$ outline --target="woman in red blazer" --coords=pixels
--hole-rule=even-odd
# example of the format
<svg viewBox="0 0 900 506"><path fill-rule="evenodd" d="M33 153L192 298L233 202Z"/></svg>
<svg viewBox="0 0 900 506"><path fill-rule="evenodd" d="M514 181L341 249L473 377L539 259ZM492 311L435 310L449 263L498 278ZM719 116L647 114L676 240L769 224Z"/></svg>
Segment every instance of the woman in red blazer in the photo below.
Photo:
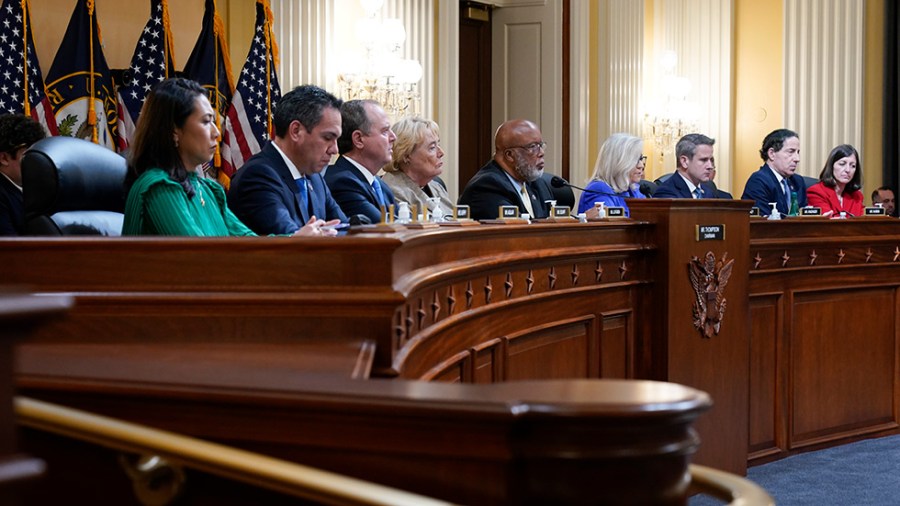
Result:
<svg viewBox="0 0 900 506"><path fill-rule="evenodd" d="M863 215L863 196L861 190L861 178L862 170L861 161L857 151L853 146L844 144L835 147L831 152L819 177L820 182L807 188L808 205L821 208L824 216L830 216L834 218L843 218Z"/></svg>

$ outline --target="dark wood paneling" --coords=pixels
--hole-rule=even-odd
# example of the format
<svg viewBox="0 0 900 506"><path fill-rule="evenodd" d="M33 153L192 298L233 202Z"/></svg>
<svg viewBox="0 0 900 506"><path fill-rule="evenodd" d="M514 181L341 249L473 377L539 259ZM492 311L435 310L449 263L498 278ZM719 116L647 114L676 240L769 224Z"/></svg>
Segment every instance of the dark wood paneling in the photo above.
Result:
<svg viewBox="0 0 900 506"><path fill-rule="evenodd" d="M779 416L780 411L776 409L779 397L777 371L778 343L781 342L783 321L780 297L762 296L752 298L750 307L751 329L750 347L749 436L749 449L751 457L763 456L786 449L778 436L782 429Z"/></svg>
<svg viewBox="0 0 900 506"><path fill-rule="evenodd" d="M589 321L549 323L539 328L529 330L507 338L508 357L507 362L507 380L518 380L534 378L536 374L541 379L590 378L592 357L589 352L591 338Z"/></svg>
<svg viewBox="0 0 900 506"><path fill-rule="evenodd" d="M625 379L634 377L634 362L633 311L628 311L623 313L603 314L602 327L599 340L599 349L600 367L599 376L603 378L616 378Z"/></svg>
<svg viewBox="0 0 900 506"><path fill-rule="evenodd" d="M792 374L791 391L791 447L795 448L843 436L882 429L884 425L897 426L894 419L895 337L893 320L885 317L883 309L894 306L893 289L874 290L838 290L796 294L792 326L791 367Z"/></svg>
<svg viewBox="0 0 900 506"><path fill-rule="evenodd" d="M461 62L459 75L458 140L459 144L458 177L460 192L475 173L491 158L493 151L493 131L498 125L491 125L492 54L491 31L491 22L469 19L464 15L467 4L476 4L476 2L460 1L461 11L459 30L459 61ZM491 8L484 5L484 10L491 16ZM452 125L442 125L448 129Z"/></svg>

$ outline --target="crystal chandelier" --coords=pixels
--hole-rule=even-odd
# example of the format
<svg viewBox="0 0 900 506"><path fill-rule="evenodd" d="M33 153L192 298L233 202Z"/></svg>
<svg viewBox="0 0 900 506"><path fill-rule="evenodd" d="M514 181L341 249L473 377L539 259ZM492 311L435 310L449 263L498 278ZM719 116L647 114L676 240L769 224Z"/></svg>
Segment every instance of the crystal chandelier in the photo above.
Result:
<svg viewBox="0 0 900 506"><path fill-rule="evenodd" d="M673 75L677 59L674 51L666 51L661 60L661 65L663 69L663 76L661 80L661 98L650 104L644 117L645 127L645 137L650 139L654 144L659 154L660 166L663 166L665 154L673 151L675 143L683 136L697 131L697 104L686 100L692 86L691 81L687 78Z"/></svg>
<svg viewBox="0 0 900 506"><path fill-rule="evenodd" d="M422 77L422 65L416 60L402 58L400 53L406 38L406 30L400 19L392 18L378 19L378 13L382 6L384 0L359 0L367 16L359 21L356 32L362 37L363 52L362 57L352 55L345 58L343 68L337 76L340 97L345 100L370 99L379 102L393 122L403 116L418 114L420 109L419 102L418 83Z"/></svg>

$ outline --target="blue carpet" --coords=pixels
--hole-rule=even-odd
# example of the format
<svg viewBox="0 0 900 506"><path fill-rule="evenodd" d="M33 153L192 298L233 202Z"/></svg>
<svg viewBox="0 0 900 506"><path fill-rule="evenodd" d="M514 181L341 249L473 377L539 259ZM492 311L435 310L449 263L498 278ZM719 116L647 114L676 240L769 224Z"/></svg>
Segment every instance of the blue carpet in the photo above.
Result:
<svg viewBox="0 0 900 506"><path fill-rule="evenodd" d="M900 505L900 435L862 441L818 451L800 454L767 464L749 468L747 477L771 494L778 505L876 505L893 506ZM710 497L698 496L689 501L690 506L710 506L724 503Z"/></svg>

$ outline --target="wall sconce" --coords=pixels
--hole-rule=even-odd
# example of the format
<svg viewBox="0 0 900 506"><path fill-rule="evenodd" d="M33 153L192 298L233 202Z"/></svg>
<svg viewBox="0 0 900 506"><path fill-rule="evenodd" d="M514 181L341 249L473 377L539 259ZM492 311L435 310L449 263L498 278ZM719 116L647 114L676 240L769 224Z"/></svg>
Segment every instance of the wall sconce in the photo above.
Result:
<svg viewBox="0 0 900 506"><path fill-rule="evenodd" d="M383 4L383 0L359 0L366 17L359 21L356 31L360 36L363 47L362 56L352 55L344 58L343 68L338 75L339 93L344 100L365 99L378 100L393 122L403 116L419 114L419 102L418 84L423 74L422 65L416 60L402 58L400 51L406 40L406 30L401 20L394 18L379 19L378 14Z"/></svg>
<svg viewBox="0 0 900 506"><path fill-rule="evenodd" d="M661 93L659 98L648 105L645 117L645 138L649 138L654 144L659 154L660 166L663 166L665 153L673 151L675 143L685 134L696 132L697 128L698 107L696 103L687 101L687 97L691 90L692 84L688 78L676 76L674 71L677 61L677 56L674 51L665 51L660 58L660 65L664 71L660 84Z"/></svg>

